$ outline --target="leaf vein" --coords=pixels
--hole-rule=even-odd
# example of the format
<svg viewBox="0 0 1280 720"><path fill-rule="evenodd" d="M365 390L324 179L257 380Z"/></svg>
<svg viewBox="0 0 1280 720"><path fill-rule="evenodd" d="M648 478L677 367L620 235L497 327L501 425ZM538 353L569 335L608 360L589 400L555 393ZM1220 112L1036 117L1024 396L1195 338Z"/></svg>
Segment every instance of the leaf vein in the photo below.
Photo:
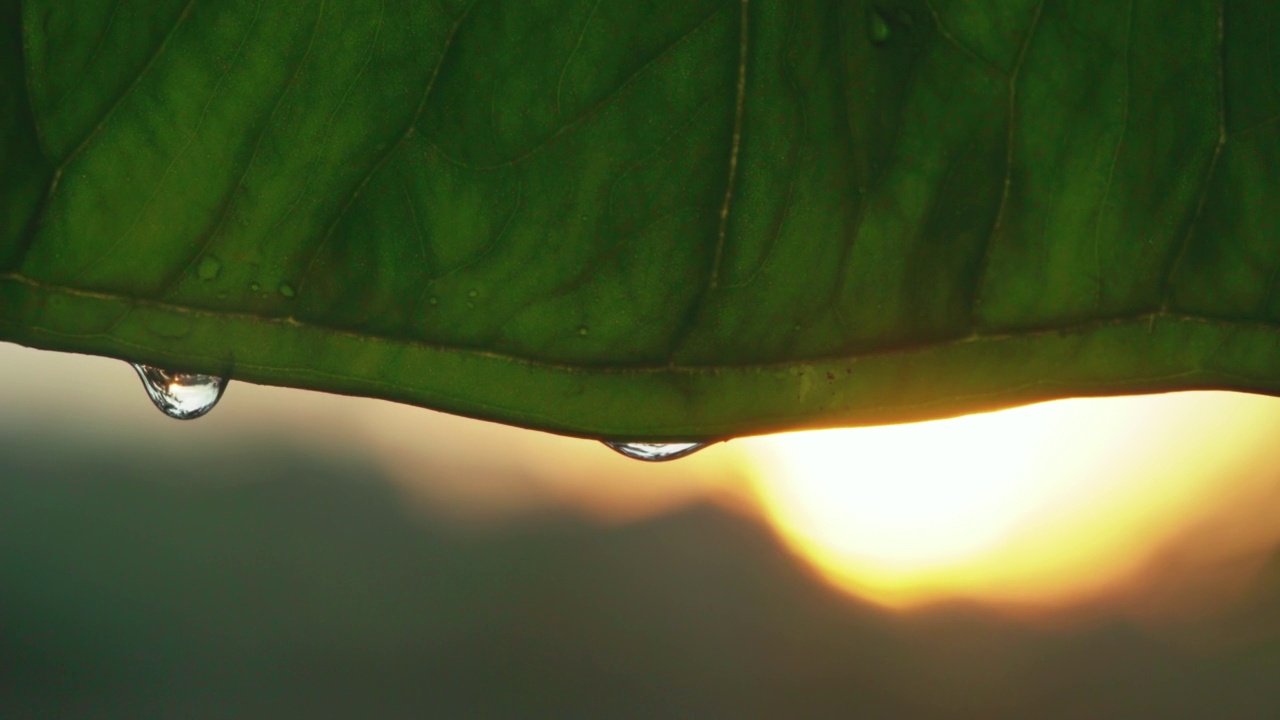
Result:
<svg viewBox="0 0 1280 720"><path fill-rule="evenodd" d="M57 166L53 175L48 193L51 196L57 188L64 171L87 147L95 139L124 101L136 88L140 82L152 69L163 54L177 31L188 19L193 8L195 0L188 0L182 11L161 42L152 53L143 67L90 131Z"/></svg>
<svg viewBox="0 0 1280 720"><path fill-rule="evenodd" d="M1217 111L1216 141L1204 176L1187 230L1172 257L1160 286L1160 306L1162 310L1169 311L1173 293L1173 282L1180 268L1204 211L1221 156L1227 141L1225 65L1226 59L1225 36L1225 0L1219 0L1218 5L1216 36Z"/></svg>
<svg viewBox="0 0 1280 720"><path fill-rule="evenodd" d="M562 113L562 94L564 81L568 70L575 56L580 49L586 34L587 30L599 8L601 0L596 0L583 23L574 45L571 49L563 63L557 82L555 98L555 113L558 118Z"/></svg>
<svg viewBox="0 0 1280 720"><path fill-rule="evenodd" d="M708 285L709 290L713 291L717 289L728 228L729 218L736 184L744 118L749 52L750 23L749 0L740 0L740 18L739 49L732 133L730 140L726 188L720 210L716 242Z"/></svg>
<svg viewBox="0 0 1280 720"><path fill-rule="evenodd" d="M974 294L970 313L971 325L978 325L984 300L990 260L996 238L1002 228L1011 193L1013 175L1017 121L1018 82L1030 47L1039 27L1046 0L1040 0L1022 42L1008 81L1008 95L1006 129L1006 153L1002 192L992 227L986 238L977 275L977 288Z"/></svg>
<svg viewBox="0 0 1280 720"><path fill-rule="evenodd" d="M1123 150L1128 128L1132 87L1132 60L1133 28L1136 0L1130 0L1128 17L1125 34L1126 38L1125 53L1125 86L1124 90L1120 134L1113 152L1102 197L1095 218L1093 238L1093 256L1096 279L1096 307L1102 308L1104 280L1101 265L1099 248L1101 227L1113 186L1114 176Z"/></svg>
<svg viewBox="0 0 1280 720"><path fill-rule="evenodd" d="M247 41L258 21L261 11L261 0L255 3L255 13L247 26L233 55L226 65L203 107L195 125L188 134L181 148L172 156L146 199L129 225L112 243L108 248L86 263L78 273L74 275L72 281L80 279L105 258L111 256L140 223L166 183L168 177L178 160L184 156L198 135L206 120L214 101L220 93L228 75L240 59Z"/></svg>
<svg viewBox="0 0 1280 720"><path fill-rule="evenodd" d="M745 287L753 283L763 269L767 266L780 239L794 206L795 187L800 157L808 135L808 111L804 95L800 89L795 66L795 48L794 41L795 29L799 22L797 9L793 6L792 19L784 45L789 48L786 59L782 64L782 74L795 100L800 116L799 126L795 134L797 147L792 149L787 166L787 183L778 217L771 225L764 253L745 278L736 283L720 286L725 289Z"/></svg>
<svg viewBox="0 0 1280 720"><path fill-rule="evenodd" d="M256 160L262 143L284 99L295 85L296 80L310 57L327 4L327 0L319 0L317 15L310 34L307 45L302 57L278 93L271 109L258 132L249 158L235 185L222 202L217 216L210 226L210 231L204 235L197 250L185 266L171 277L162 292L163 297L169 297L175 292L183 276L195 268L197 262L208 249L225 224L236 195L243 187L244 183Z"/></svg>
<svg viewBox="0 0 1280 720"><path fill-rule="evenodd" d="M1081 321L1039 325L998 331L976 332L939 339L882 346L855 352L775 361L713 364L682 364L663 361L658 363L602 366L575 364L426 341L416 338L354 331L286 316L268 315L253 312L220 310L136 297L113 292L84 289L46 282L13 272L0 274L0 283L14 283L41 290L83 299L128 303L134 308L145 308L194 316L255 322L310 329L361 340L395 343L413 347L449 351L568 371L587 371L610 374L658 374L663 373L712 374L723 370L784 368L800 364L899 355L945 347L1077 335L1123 326L1162 321L1272 330L1280 330L1280 322L1254 319L1229 319L1194 313L1157 310L1140 311ZM74 335L80 337L101 336L100 332Z"/></svg>
<svg viewBox="0 0 1280 720"><path fill-rule="evenodd" d="M488 165L475 165L467 163L445 152L443 148L423 135L423 140L429 144L445 162L470 171L488 172L516 165L533 157L552 145L559 139L577 127L602 114L649 70L708 26L723 10L731 5L732 0L727 1L642 63L621 82L589 109L559 126L547 136L513 157Z"/></svg>
<svg viewBox="0 0 1280 720"><path fill-rule="evenodd" d="M115 0L106 22L98 33L94 47L84 65L74 81L55 99L49 105L51 112L61 107L67 98L81 86L88 75L87 70L92 67L105 44L106 39L111 30L120 7L122 0Z"/></svg>
<svg viewBox="0 0 1280 720"><path fill-rule="evenodd" d="M310 276L322 248L328 243L336 229L354 206L364 189L393 156L414 133L434 88L440 70L454 45L454 41L457 32L478 0L474 0L455 21L448 32L435 64L425 84L418 104L408 123L395 142L388 147L366 172L360 182L356 184L340 211L328 227L310 255L297 290L299 295Z"/></svg>

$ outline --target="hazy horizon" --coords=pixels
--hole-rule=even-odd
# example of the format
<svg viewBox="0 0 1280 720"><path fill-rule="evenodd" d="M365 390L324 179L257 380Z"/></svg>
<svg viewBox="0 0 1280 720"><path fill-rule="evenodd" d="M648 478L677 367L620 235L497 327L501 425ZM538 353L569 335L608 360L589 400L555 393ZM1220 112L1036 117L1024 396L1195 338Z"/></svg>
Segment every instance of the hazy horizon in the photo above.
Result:
<svg viewBox="0 0 1280 720"><path fill-rule="evenodd" d="M290 716L599 717L603 716L876 717L1271 717L1280 644L1280 458L1265 440L1280 424L1275 400L1212 395L1027 410L1022 414L803 440L763 439L729 442L682 461L657 465L629 461L594 443L466 420L390 403L235 383L208 418L172 422L152 408L125 362L0 347L0 675L5 717ZM1070 462L1026 466L1054 448L1043 427L1069 434L1092 428L1116 436L1084 442ZM822 454L864 456L859 472L823 479ZM1026 427L1027 438L967 456L989 434ZM894 588L910 588L914 602L892 610ZM1000 532L974 532L973 519L994 521ZM833 512L813 516L812 492ZM928 467L947 468L947 478L919 476ZM970 536L951 557L936 550ZM1191 461L1225 452L1212 468Z"/></svg>

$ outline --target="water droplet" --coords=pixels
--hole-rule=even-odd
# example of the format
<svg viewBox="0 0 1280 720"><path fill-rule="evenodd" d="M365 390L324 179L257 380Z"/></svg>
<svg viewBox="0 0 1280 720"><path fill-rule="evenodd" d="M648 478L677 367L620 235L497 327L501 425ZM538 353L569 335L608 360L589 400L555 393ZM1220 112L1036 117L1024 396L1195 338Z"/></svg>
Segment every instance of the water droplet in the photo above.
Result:
<svg viewBox="0 0 1280 720"><path fill-rule="evenodd" d="M142 381L148 395L157 408L172 418L186 420L198 418L210 411L218 403L228 383L224 378L209 375L173 372L151 366L134 363L134 367Z"/></svg>
<svg viewBox="0 0 1280 720"><path fill-rule="evenodd" d="M629 458L651 462L658 462L678 459L689 455L706 447L709 443L630 443L605 441L604 444L621 454Z"/></svg>
<svg viewBox="0 0 1280 720"><path fill-rule="evenodd" d="M256 282L252 282L249 287L253 293L258 293L261 288L260 284Z"/></svg>
<svg viewBox="0 0 1280 720"><path fill-rule="evenodd" d="M589 333L589 328L584 325L578 328L578 334L583 337L586 337Z"/></svg>
<svg viewBox="0 0 1280 720"><path fill-rule="evenodd" d="M479 294L478 290L474 289L471 289L468 293L468 297L473 298L477 298Z"/></svg>
<svg viewBox="0 0 1280 720"><path fill-rule="evenodd" d="M882 44L888 40L891 33L891 29L884 17L877 9L870 8L868 18L868 31L870 39L874 44L878 45Z"/></svg>
<svg viewBox="0 0 1280 720"><path fill-rule="evenodd" d="M220 272L221 264L217 259L211 256L206 256L201 261L197 270L198 277L203 281L209 282L217 278Z"/></svg>
<svg viewBox="0 0 1280 720"><path fill-rule="evenodd" d="M278 288L281 295L287 298L293 298L295 295L295 290L290 284L286 283L281 283Z"/></svg>

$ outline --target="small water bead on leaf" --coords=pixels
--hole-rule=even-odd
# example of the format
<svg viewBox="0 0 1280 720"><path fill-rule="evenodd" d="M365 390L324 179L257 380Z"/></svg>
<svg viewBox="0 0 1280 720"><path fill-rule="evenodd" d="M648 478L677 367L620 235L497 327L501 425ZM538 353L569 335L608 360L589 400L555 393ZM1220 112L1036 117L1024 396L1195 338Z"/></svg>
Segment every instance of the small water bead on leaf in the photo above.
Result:
<svg viewBox="0 0 1280 720"><path fill-rule="evenodd" d="M295 295L295 290L289 283L281 283L278 288L281 295L287 298L293 298Z"/></svg>
<svg viewBox="0 0 1280 720"><path fill-rule="evenodd" d="M261 288L260 284L256 282L252 282L249 287L251 292L255 293L259 292Z"/></svg>
<svg viewBox="0 0 1280 720"><path fill-rule="evenodd" d="M134 367L142 381L147 394L156 407L170 417L182 420L194 419L205 415L217 404L226 388L227 380L217 376L169 371L151 366L134 363Z"/></svg>
<svg viewBox="0 0 1280 720"><path fill-rule="evenodd" d="M211 256L206 256L201 261L198 267L197 272L198 277L205 282L209 282L214 280L218 277L221 267L221 263L215 258Z"/></svg>
<svg viewBox="0 0 1280 720"><path fill-rule="evenodd" d="M706 447L709 443L632 443L603 441L605 445L619 453L629 458L650 462L659 462L673 460L685 457Z"/></svg>
<svg viewBox="0 0 1280 720"><path fill-rule="evenodd" d="M891 34L891 30L883 15L879 11L874 8L869 8L868 13L868 32L870 39L874 44L878 45L882 44L888 40Z"/></svg>

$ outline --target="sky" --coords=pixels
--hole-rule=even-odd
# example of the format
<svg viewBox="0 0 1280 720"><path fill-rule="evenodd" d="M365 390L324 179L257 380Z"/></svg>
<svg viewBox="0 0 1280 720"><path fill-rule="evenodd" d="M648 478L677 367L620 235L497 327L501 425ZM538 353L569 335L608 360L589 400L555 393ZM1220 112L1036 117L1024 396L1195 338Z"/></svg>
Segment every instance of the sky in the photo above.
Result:
<svg viewBox="0 0 1280 720"><path fill-rule="evenodd" d="M1059 401L1000 412L912 425L799 433L730 441L675 462L648 464L623 458L598 443L470 420L394 403L233 382L215 411L195 421L170 421L151 406L130 366L117 360L37 351L0 343L0 428L37 428L46 435L89 435L105 442L140 437L156 442L267 437L370 460L392 477L407 506L485 531L549 511L573 513L596 524L625 525L705 502L726 508L768 528L789 548L798 564L850 596L901 612L959 599L1030 616L1062 617L1083 613L1122 613L1154 621L1229 601L1280 541L1280 455L1272 440L1280 429L1280 400L1220 392Z"/></svg>

